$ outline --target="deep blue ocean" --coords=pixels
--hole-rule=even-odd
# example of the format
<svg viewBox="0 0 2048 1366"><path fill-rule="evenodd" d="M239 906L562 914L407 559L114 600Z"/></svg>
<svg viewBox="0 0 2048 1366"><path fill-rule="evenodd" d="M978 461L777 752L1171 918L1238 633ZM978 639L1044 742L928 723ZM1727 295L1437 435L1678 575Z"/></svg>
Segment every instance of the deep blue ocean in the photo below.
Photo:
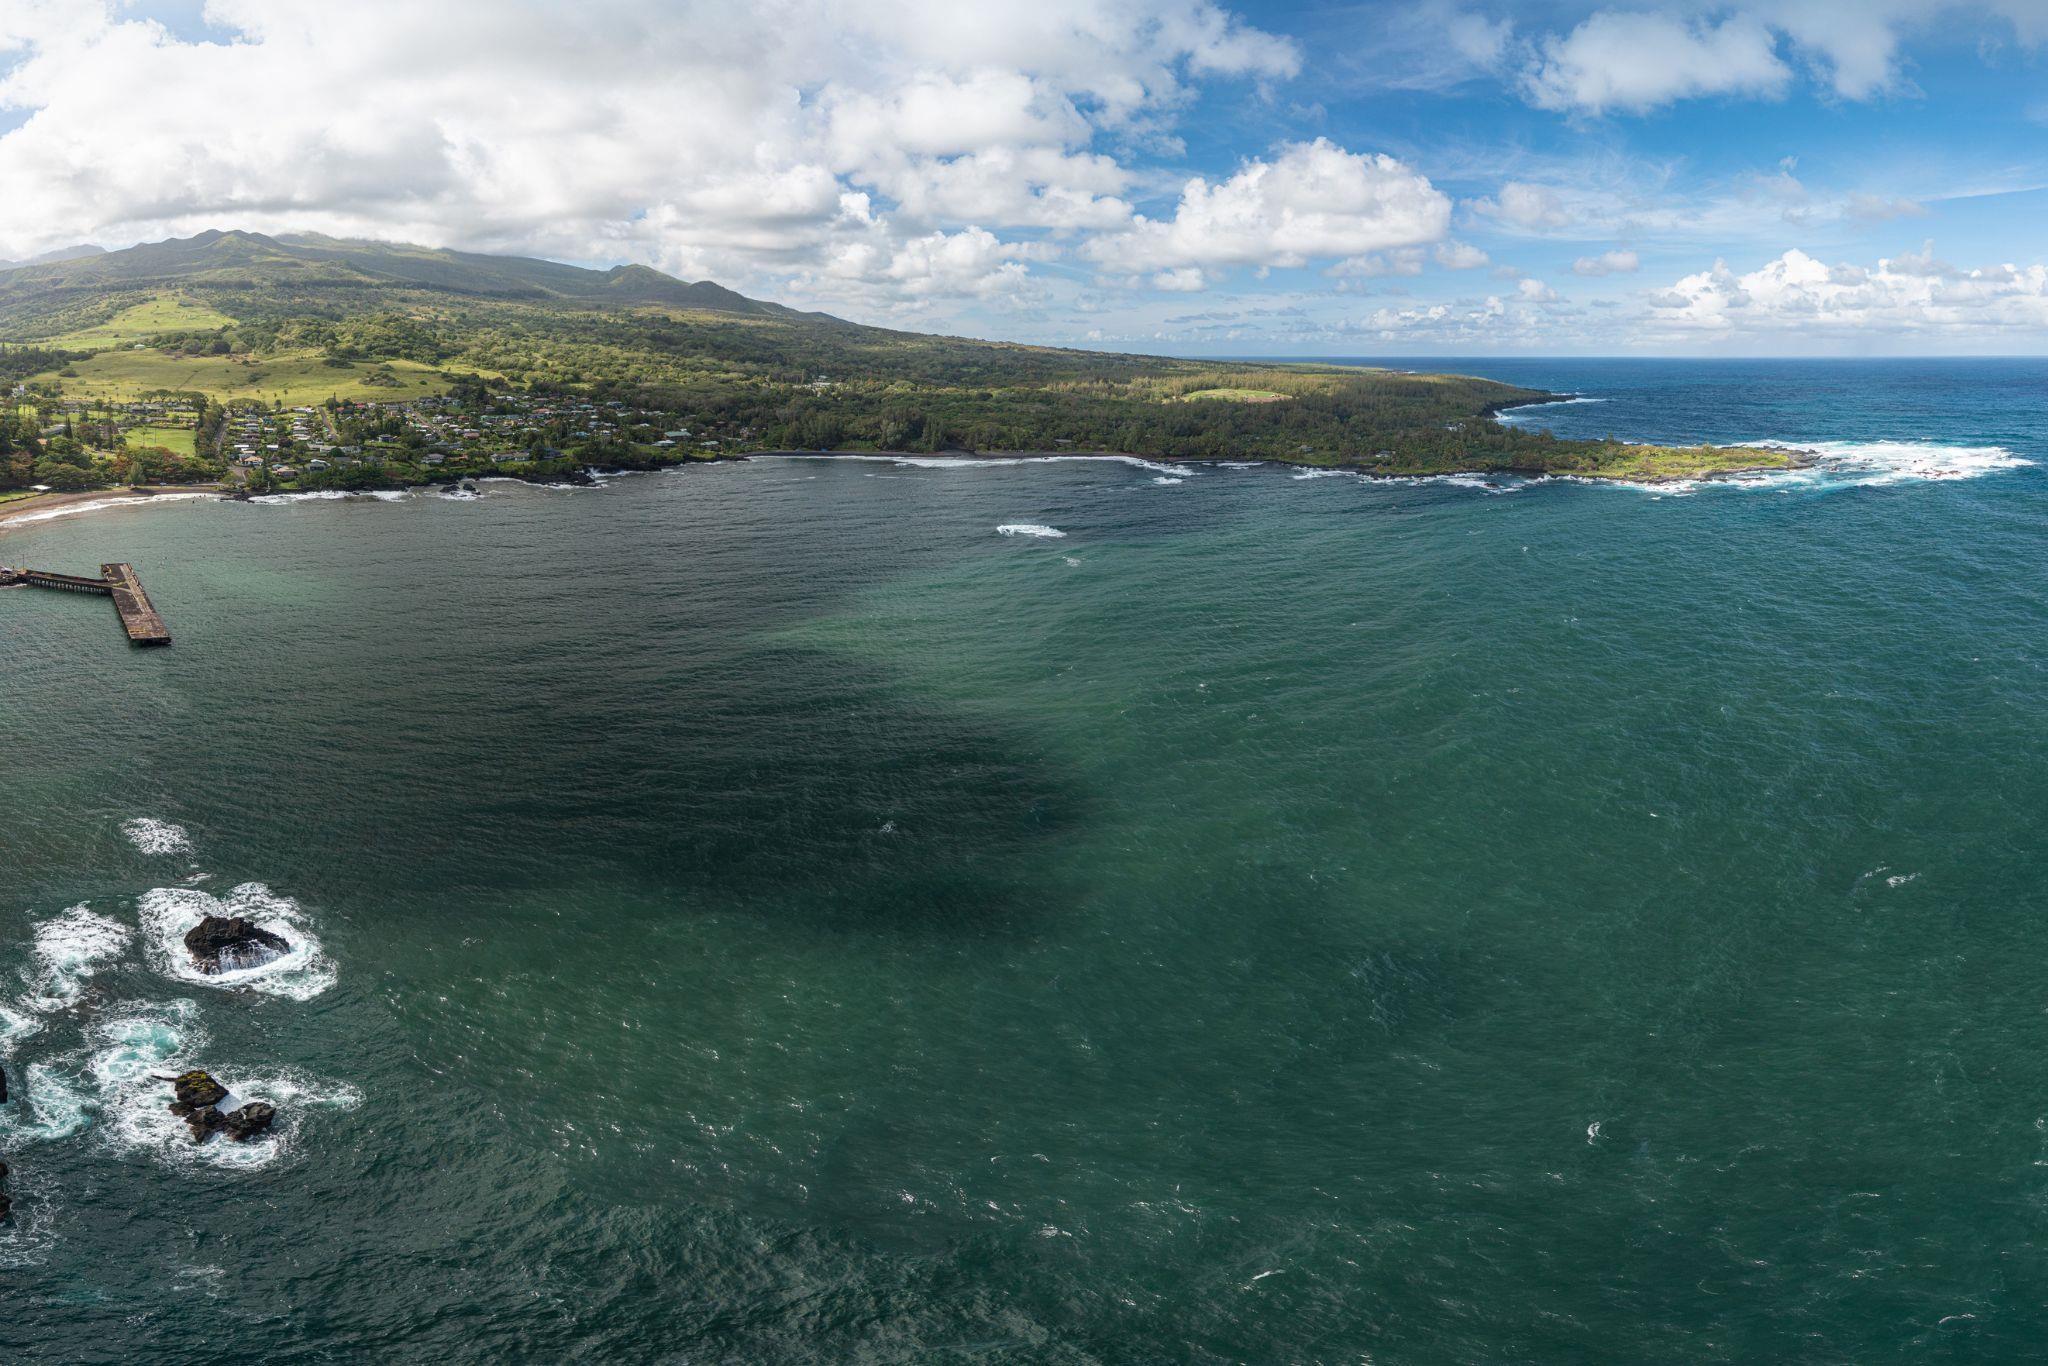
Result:
<svg viewBox="0 0 2048 1366"><path fill-rule="evenodd" d="M2048 362L1421 361L1574 395L1509 420L1645 441L1783 442L1819 453L1814 467L1745 481L1649 487L1509 479L1385 481L1287 467L1103 460L757 459L559 490L489 482L482 495L129 504L0 528L0 561L64 570L134 562L178 640L170 651L132 652L100 599L0 592L0 1056L11 1083L0 1126L15 1213L0 1229L0 1360L96 1361L1894 1361L2038 1359L2048 1330ZM189 1144L157 1076L195 1065L281 1110L278 1134L250 1148ZM287 960L219 979L191 971L177 937L207 911L252 915L294 941Z"/></svg>

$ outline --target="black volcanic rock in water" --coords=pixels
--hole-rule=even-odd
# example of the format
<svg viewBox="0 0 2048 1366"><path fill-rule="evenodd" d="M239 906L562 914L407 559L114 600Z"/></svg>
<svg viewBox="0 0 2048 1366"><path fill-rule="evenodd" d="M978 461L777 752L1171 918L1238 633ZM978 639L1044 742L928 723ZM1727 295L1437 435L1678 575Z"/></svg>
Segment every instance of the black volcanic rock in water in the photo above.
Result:
<svg viewBox="0 0 2048 1366"><path fill-rule="evenodd" d="M176 1077L173 1083L176 1098L170 1107L173 1114L189 1115L198 1110L215 1106L229 1095L228 1090L203 1070L193 1070Z"/></svg>
<svg viewBox="0 0 2048 1366"><path fill-rule="evenodd" d="M215 1133L223 1133L236 1142L250 1142L264 1133L274 1124L275 1107L265 1102L251 1102L225 1114L216 1107L231 1095L226 1088L204 1071L195 1070L167 1080L172 1081L176 1098L168 1107L171 1112L186 1119L194 1143L202 1143Z"/></svg>
<svg viewBox="0 0 2048 1366"><path fill-rule="evenodd" d="M240 1142L249 1142L264 1133L273 1123L276 1111L272 1105L262 1102L252 1102L223 1116L223 1127L230 1138Z"/></svg>
<svg viewBox="0 0 2048 1366"><path fill-rule="evenodd" d="M291 951L291 944L280 936L265 930L243 917L226 918L208 915L184 937L184 943L200 970L209 974L247 969L263 964Z"/></svg>

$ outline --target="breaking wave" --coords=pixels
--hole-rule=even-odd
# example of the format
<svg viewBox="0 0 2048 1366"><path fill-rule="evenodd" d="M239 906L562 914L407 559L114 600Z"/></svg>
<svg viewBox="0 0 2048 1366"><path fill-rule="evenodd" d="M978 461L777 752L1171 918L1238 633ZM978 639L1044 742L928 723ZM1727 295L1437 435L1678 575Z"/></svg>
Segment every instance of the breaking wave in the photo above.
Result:
<svg viewBox="0 0 2048 1366"><path fill-rule="evenodd" d="M92 1122L94 1101L79 1084L77 1079L50 1063L34 1062L23 1068L14 1088L20 1092L5 1106L0 1106L0 1134L9 1146L54 1141L69 1137L85 1129Z"/></svg>
<svg viewBox="0 0 2048 1366"><path fill-rule="evenodd" d="M24 512L10 518L4 525L19 525L46 521L114 508L203 499L218 500L220 495L209 492L192 492L135 496L118 496L63 504L45 509Z"/></svg>
<svg viewBox="0 0 2048 1366"><path fill-rule="evenodd" d="M325 1106L351 1110L361 1102L360 1093L345 1085L322 1081L292 1070L250 1076L216 1064L208 1067L231 1092L217 1107L224 1113L256 1100L277 1106L276 1124L261 1138L243 1144L219 1136L195 1145L186 1122L168 1110L172 1093L162 1077L204 1064L194 1056L205 1038L194 1020L196 1009L189 1000L163 1004L141 1004L104 1023L95 1032L95 1049L87 1066L107 1121L107 1137L116 1148L143 1152L172 1165L246 1169L270 1165L291 1149L308 1108Z"/></svg>
<svg viewBox="0 0 2048 1366"><path fill-rule="evenodd" d="M958 469L1072 462L1107 462L1118 463L1164 475L1183 476L1189 472L1187 466L1162 463L1130 455L1102 453L1072 454L1054 453L980 456L976 455L935 455L795 452L781 458L885 462L896 466L930 469Z"/></svg>
<svg viewBox="0 0 2048 1366"><path fill-rule="evenodd" d="M193 847L188 833L182 826L169 822L145 817L128 820L121 825L121 831L138 850L146 854L161 855L191 852Z"/></svg>
<svg viewBox="0 0 2048 1366"><path fill-rule="evenodd" d="M996 529L999 534L1006 536L1018 536L1042 538L1065 538L1067 533L1052 527L1038 524L1020 524L1000 524Z"/></svg>
<svg viewBox="0 0 2048 1366"><path fill-rule="evenodd" d="M92 912L86 904L81 904L35 926L33 955L37 966L29 997L21 1003L39 1013L69 1008L83 998L86 984L100 966L122 954L132 936L128 926Z"/></svg>
<svg viewBox="0 0 2048 1366"><path fill-rule="evenodd" d="M260 882L243 883L219 898L195 887L156 888L142 895L137 904L152 964L161 974L183 983L225 990L247 990L298 1001L309 1000L333 986L338 976L308 925L307 917L296 901L276 893ZM209 915L245 918L290 942L290 951L257 965L210 974L201 972L184 946L184 935Z"/></svg>

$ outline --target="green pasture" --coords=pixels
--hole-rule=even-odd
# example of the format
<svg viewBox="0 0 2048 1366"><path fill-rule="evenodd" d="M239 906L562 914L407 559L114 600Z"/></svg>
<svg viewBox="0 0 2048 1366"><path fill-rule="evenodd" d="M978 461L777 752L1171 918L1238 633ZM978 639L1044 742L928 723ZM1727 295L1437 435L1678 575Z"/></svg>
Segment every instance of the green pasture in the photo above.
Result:
<svg viewBox="0 0 2048 1366"><path fill-rule="evenodd" d="M52 338L46 344L63 350L95 350L132 345L163 334L216 329L232 325L236 321L208 307L194 304L174 295L163 295L121 311L104 323Z"/></svg>
<svg viewBox="0 0 2048 1366"><path fill-rule="evenodd" d="M178 357L146 350L102 352L71 367L71 376L49 372L36 378L61 383L66 398L134 402L149 392L166 390L201 392L220 402L248 400L292 406L321 403L329 397L367 401L398 402L447 391L449 378L434 367L406 360L356 362L345 369L332 366L317 352L288 353L259 357ZM388 375L390 383L377 382Z"/></svg>

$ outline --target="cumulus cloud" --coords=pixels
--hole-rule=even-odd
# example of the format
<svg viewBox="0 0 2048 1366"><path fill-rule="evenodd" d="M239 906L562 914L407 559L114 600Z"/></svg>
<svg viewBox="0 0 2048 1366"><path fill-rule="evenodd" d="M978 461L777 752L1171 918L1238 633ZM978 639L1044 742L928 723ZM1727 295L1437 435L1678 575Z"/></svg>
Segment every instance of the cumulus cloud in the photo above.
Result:
<svg viewBox="0 0 2048 1366"><path fill-rule="evenodd" d="M1793 333L1826 336L1881 333L1985 340L2048 327L2048 266L2005 264L1963 270L1935 258L1931 243L1923 251L1880 260L1873 268L1850 263L1830 265L1796 248L1752 271L1738 274L1724 262L1684 278L1650 299L1653 323L1669 331L1729 335Z"/></svg>
<svg viewBox="0 0 2048 1366"><path fill-rule="evenodd" d="M1095 238L1084 249L1086 255L1112 270L1139 271L1187 265L1297 267L1319 259L1361 257L1371 253L1430 244L1446 236L1451 202L1422 175L1391 156L1353 153L1322 137L1313 142L1286 146L1272 160L1254 159L1221 183L1197 177L1185 183L1173 218L1156 220L1138 216L1128 230Z"/></svg>
<svg viewBox="0 0 2048 1366"><path fill-rule="evenodd" d="M1545 232L1574 227L1578 217L1567 204L1565 194L1549 186L1509 180L1495 196L1473 201L1470 207L1477 213L1496 220L1506 226L1530 232Z"/></svg>
<svg viewBox="0 0 2048 1366"><path fill-rule="evenodd" d="M1639 268L1640 263L1637 253L1631 250L1615 249L1593 256L1577 258L1573 266L1574 274L1585 277L1601 277L1610 275L1635 273Z"/></svg>
<svg viewBox="0 0 2048 1366"><path fill-rule="evenodd" d="M1780 96L1792 80L1792 70L1777 56L1775 34L1754 16L1737 13L1718 22L1685 19L1670 13L1605 11L1592 15L1565 36L1544 39L1537 58L1524 75L1529 100L1540 108L1598 114L1613 110L1641 112L1678 99L1713 94Z"/></svg>
<svg viewBox="0 0 2048 1366"><path fill-rule="evenodd" d="M1499 38L1499 51L1520 51L1517 79L1523 95L1538 107L1577 114L1640 113L1684 99L1714 96L1781 98L1796 80L1795 60L1837 98L1863 101L1911 87L1902 72L1901 51L1907 36L1962 22L1990 32L2007 27L2023 45L2048 42L2048 7L2036 0L1754 0L1729 6L1680 0L1635 0L1625 6L1603 6L1563 32ZM1474 16L1457 10L1439 19L1440 41L1454 48L1465 41Z"/></svg>
<svg viewBox="0 0 2048 1366"><path fill-rule="evenodd" d="M962 6L950 0L790 0L746 8L715 0L588 0L572 10L543 0L205 0L213 40L195 41L148 17L149 0L0 0L0 184L35 191L0 195L0 256L21 256L88 238L115 245L217 226L312 230L596 261L630 259L743 285L801 277L926 297L947 289L979 295L1042 257L1010 231L1091 232L1128 226L1133 171L1117 157L1167 138L1205 81L1284 81L1301 67L1294 43L1248 24L1213 0L1039 0L1020 6Z"/></svg>
<svg viewBox="0 0 2048 1366"><path fill-rule="evenodd" d="M1438 245L1433 252L1437 263L1446 269L1455 270L1478 269L1490 264L1490 257L1484 250L1463 242L1448 241Z"/></svg>

